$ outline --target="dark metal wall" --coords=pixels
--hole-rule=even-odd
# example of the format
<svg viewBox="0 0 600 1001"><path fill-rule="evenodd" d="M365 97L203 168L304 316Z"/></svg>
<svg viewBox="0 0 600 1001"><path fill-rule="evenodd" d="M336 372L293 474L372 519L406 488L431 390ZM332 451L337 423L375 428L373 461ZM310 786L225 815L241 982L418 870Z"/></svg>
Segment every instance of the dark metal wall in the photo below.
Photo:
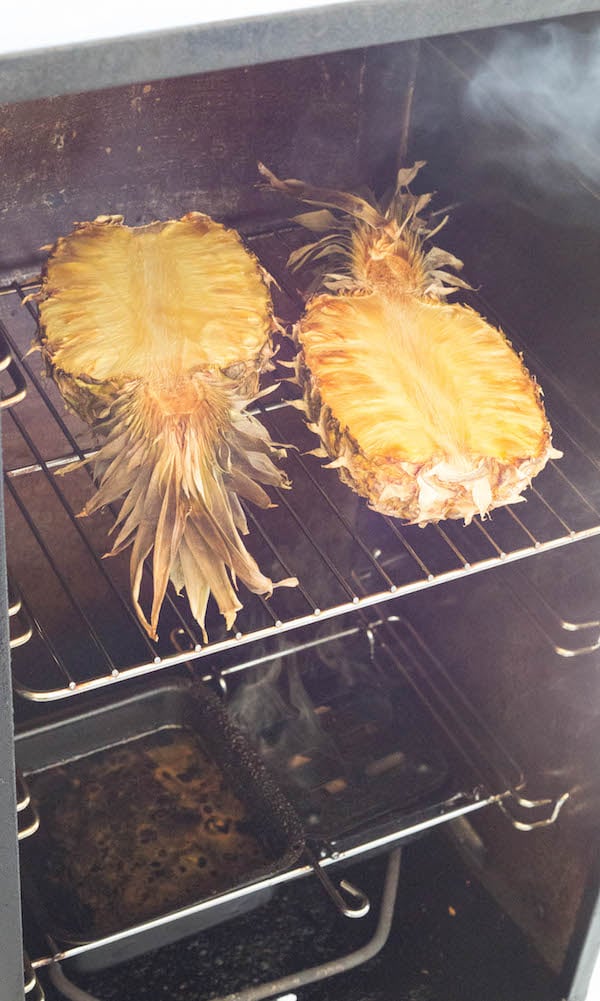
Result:
<svg viewBox="0 0 600 1001"><path fill-rule="evenodd" d="M109 213L123 213L128 223L137 224L199 210L247 229L262 225L279 212L288 213L290 204L256 188L259 158L284 176L306 176L315 182L345 185L372 183L380 175L392 177L397 156L407 83L411 70L411 43L157 82L145 82L111 90L0 107L0 141L2 152L0 258L0 275L6 278L36 272L41 258L38 248L72 229L73 222Z"/></svg>
<svg viewBox="0 0 600 1001"><path fill-rule="evenodd" d="M600 422L600 396L598 392L600 290L595 276L600 255L600 113L594 114L595 132L578 118L595 105L588 83L597 62L600 19L597 15L550 26L532 26L452 37L422 44L416 88L410 154L427 160L427 189L438 188L440 204L454 203L450 222L438 240L465 261L464 277L478 289L477 309L488 309L525 348L525 362L535 368L548 394L557 384L584 417L597 427ZM550 966L569 978L598 892L596 853L600 792L598 779L600 690L597 653L569 659L556 655L551 640L526 612L521 595L538 588L566 620L579 621L597 614L598 546L592 541L526 562L520 570L500 569L471 585L455 585L436 596L436 640L447 665L523 763L529 780L548 790L557 782L572 790L571 801L555 827L527 834L514 831L498 811L487 811L474 822L487 849L480 876L513 918L524 928ZM582 973L573 998L585 997ZM597 474L590 463L590 486L597 491Z"/></svg>

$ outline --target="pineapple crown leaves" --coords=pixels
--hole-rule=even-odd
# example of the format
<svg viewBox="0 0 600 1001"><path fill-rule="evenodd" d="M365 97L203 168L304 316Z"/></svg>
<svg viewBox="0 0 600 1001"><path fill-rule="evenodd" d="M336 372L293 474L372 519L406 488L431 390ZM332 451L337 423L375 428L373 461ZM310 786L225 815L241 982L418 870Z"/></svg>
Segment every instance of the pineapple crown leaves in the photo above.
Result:
<svg viewBox="0 0 600 1001"><path fill-rule="evenodd" d="M312 232L326 235L295 250L289 255L288 266L295 270L333 258L340 260L344 265L340 271L330 272L318 267L318 274L307 290L309 297L322 285L333 292L356 291L356 276L350 274L357 242L369 244L384 235L389 245L389 253L399 252L422 273L422 294L436 298L444 298L459 288L472 290L467 282L446 270L460 271L464 265L456 256L436 246L423 247L448 223L447 213L437 222L438 213L423 214L431 202L433 193L415 195L410 190L410 185L426 162L418 160L413 166L398 170L394 187L378 202L370 191L366 196L314 186L297 179L281 180L261 162L257 167L266 181L258 186L281 192L321 208L292 217L293 221Z"/></svg>
<svg viewBox="0 0 600 1001"><path fill-rule="evenodd" d="M290 486L289 478L272 462L286 452L271 440L265 427L247 411L231 405L231 391L225 386L215 387L210 414L214 414L217 394L223 397L218 408L228 419L207 421L201 411L165 418L153 395L137 382L124 387L104 427L106 437L102 448L93 456L94 476L100 486L81 513L86 516L109 504L123 499L113 530L114 538L110 557L131 546L131 599L141 624L151 638L156 639L159 613L170 577L178 591L185 586L193 613L203 631L206 606L211 590L230 629L241 604L237 596L238 578L253 592L269 595L276 586L296 587L295 577L275 582L263 574L241 540L249 530L240 499L264 509L274 506L263 486L286 489ZM154 582L151 613L148 618L140 603L141 579L144 561L151 553ZM182 424L187 433L179 434Z"/></svg>

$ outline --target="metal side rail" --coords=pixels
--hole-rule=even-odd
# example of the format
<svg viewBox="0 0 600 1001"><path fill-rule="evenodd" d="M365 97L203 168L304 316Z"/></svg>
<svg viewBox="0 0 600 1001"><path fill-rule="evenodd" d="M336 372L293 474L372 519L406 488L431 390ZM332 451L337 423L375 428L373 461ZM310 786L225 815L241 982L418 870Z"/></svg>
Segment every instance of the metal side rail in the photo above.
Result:
<svg viewBox="0 0 600 1001"><path fill-rule="evenodd" d="M575 658L596 653L600 648L600 619L592 615L588 618L574 619L564 615L556 602L546 596L541 587L529 580L521 572L513 572L510 583L510 587L506 585L507 594L519 607L524 608L544 642L556 656L566 659Z"/></svg>

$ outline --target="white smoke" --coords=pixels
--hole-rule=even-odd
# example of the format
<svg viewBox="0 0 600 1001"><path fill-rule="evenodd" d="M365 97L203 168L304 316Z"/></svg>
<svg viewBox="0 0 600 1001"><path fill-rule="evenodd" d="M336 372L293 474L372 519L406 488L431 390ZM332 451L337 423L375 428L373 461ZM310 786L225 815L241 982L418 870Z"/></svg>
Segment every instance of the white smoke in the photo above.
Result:
<svg viewBox="0 0 600 1001"><path fill-rule="evenodd" d="M512 133L516 130L522 134L517 147L498 149L492 143L480 151L480 156L505 162L511 157L516 170L526 169L530 179L542 186L555 178L555 167L568 168L593 185L600 185L600 23L582 32L557 23L549 23L526 29L507 29L500 32L497 42L487 60L469 84L466 95L467 111L492 126L503 126Z"/></svg>

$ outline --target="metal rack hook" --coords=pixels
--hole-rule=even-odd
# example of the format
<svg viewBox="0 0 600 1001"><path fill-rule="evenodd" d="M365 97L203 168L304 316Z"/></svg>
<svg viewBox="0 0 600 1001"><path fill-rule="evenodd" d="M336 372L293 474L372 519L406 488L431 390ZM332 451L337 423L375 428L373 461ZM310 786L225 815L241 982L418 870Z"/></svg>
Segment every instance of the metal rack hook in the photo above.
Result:
<svg viewBox="0 0 600 1001"><path fill-rule="evenodd" d="M18 813L24 810L29 806L31 799L28 785L21 771L17 767L16 772L16 804Z"/></svg>
<svg viewBox="0 0 600 1001"><path fill-rule="evenodd" d="M25 645L33 637L34 627L31 618L25 607L21 604L20 608L10 617L11 633L9 640L9 647L12 650Z"/></svg>
<svg viewBox="0 0 600 1001"><path fill-rule="evenodd" d="M40 817L35 807L30 803L24 812L19 815L19 819L17 836L19 842L33 835L39 830L40 824ZM21 817L31 817L28 823L25 819L21 825Z"/></svg>
<svg viewBox="0 0 600 1001"><path fill-rule="evenodd" d="M555 653L564 658L572 658L593 653L600 649L600 636L590 644L573 648L565 647L555 644L553 647ZM582 624L579 628L583 629L588 628L587 624ZM574 628L571 633L576 631Z"/></svg>
<svg viewBox="0 0 600 1001"><path fill-rule="evenodd" d="M23 375L16 363L9 347L4 326L0 321L0 372L6 371L13 384L14 388L12 392L6 395L0 396L0 409L7 409L15 405L24 399L26 395L27 389L26 383Z"/></svg>
<svg viewBox="0 0 600 1001"><path fill-rule="evenodd" d="M23 953L24 975L24 995L28 1001L45 1001L45 993L40 983L36 972L33 968L30 960L26 952Z"/></svg>
<svg viewBox="0 0 600 1001"><path fill-rule="evenodd" d="M40 818L36 808L32 803L28 785L26 780L20 770L16 769L16 776L17 818L18 836L18 840L21 841L36 833L40 825Z"/></svg>
<svg viewBox="0 0 600 1001"><path fill-rule="evenodd" d="M527 822L519 820L511 811L503 798L498 801L498 805L502 811L516 830L528 832L533 830L550 826L555 823L565 803L570 797L570 791L565 792L556 800L550 799L528 800L511 791L510 798L515 805L523 809L535 809L552 806L549 816Z"/></svg>
<svg viewBox="0 0 600 1001"><path fill-rule="evenodd" d="M27 1001L45 1001L46 997L45 993L36 975L35 983L29 992L26 992L26 997Z"/></svg>
<svg viewBox="0 0 600 1001"><path fill-rule="evenodd" d="M362 890L346 879L341 880L338 888L329 877L321 865L319 860L311 847L307 845L305 851L311 866L321 885L340 913L344 916L351 919L359 919L366 916L370 910L370 899ZM344 891L351 903L347 902L340 890Z"/></svg>
<svg viewBox="0 0 600 1001"><path fill-rule="evenodd" d="M546 597L539 585L527 578L522 570L513 567L511 588L504 582L504 589L519 606L524 609L553 653L563 658L573 658L594 653L600 648L600 618L576 621L564 617L553 601Z"/></svg>
<svg viewBox="0 0 600 1001"><path fill-rule="evenodd" d="M20 610L22 606L22 601L21 596L18 590L12 582L10 572L7 575L9 605L8 610L10 618L17 614Z"/></svg>
<svg viewBox="0 0 600 1001"><path fill-rule="evenodd" d="M211 672L214 682L218 685L219 692L222 698L226 698L229 692L227 678L217 669L213 669Z"/></svg>
<svg viewBox="0 0 600 1001"><path fill-rule="evenodd" d="M60 962L57 961L50 965L48 975L51 982L55 989L64 997L72 1001L100 1001L97 997L84 990L73 983L63 972Z"/></svg>

